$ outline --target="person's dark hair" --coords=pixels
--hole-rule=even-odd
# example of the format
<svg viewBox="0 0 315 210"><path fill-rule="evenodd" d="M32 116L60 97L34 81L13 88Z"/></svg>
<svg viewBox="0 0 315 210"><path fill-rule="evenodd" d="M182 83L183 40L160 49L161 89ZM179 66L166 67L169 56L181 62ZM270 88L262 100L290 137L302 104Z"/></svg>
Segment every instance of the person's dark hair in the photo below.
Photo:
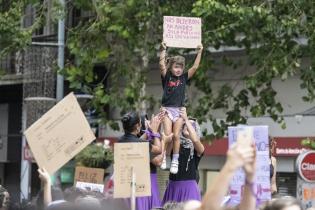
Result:
<svg viewBox="0 0 315 210"><path fill-rule="evenodd" d="M104 198L104 194L100 192L96 191L87 191L85 194L85 196L88 196L96 198L100 200L102 200Z"/></svg>
<svg viewBox="0 0 315 210"><path fill-rule="evenodd" d="M64 198L66 201L73 202L79 197L81 197L85 196L87 192L86 191L79 188L73 187L69 187L64 190Z"/></svg>
<svg viewBox="0 0 315 210"><path fill-rule="evenodd" d="M102 210L101 201L97 198L93 196L87 195L87 196L77 199L75 204L76 210Z"/></svg>
<svg viewBox="0 0 315 210"><path fill-rule="evenodd" d="M8 209L11 210L22 210L22 208L20 204L18 203L11 203Z"/></svg>
<svg viewBox="0 0 315 210"><path fill-rule="evenodd" d="M298 206L301 210L303 209L300 202L295 198L290 196L284 196L286 197L277 198L279 199L274 199L268 202L259 209L262 210L282 210L287 207L294 206Z"/></svg>
<svg viewBox="0 0 315 210"><path fill-rule="evenodd" d="M148 117L147 114L143 114L142 116L141 114L141 126L140 137L142 135L147 128L146 129L146 124L145 123L147 119L148 121Z"/></svg>
<svg viewBox="0 0 315 210"><path fill-rule="evenodd" d="M5 188L0 185L0 208L4 207L3 206L2 207L3 203L5 197L5 193L8 192Z"/></svg>
<svg viewBox="0 0 315 210"><path fill-rule="evenodd" d="M75 207L71 202L65 201L57 204L55 204L50 205L44 210L75 210Z"/></svg>
<svg viewBox="0 0 315 210"><path fill-rule="evenodd" d="M139 123L140 123L140 117L138 113L134 112L129 112L125 114L121 120L125 133L130 133L134 131L135 129L135 125Z"/></svg>
<svg viewBox="0 0 315 210"><path fill-rule="evenodd" d="M31 202L27 202L26 204L25 202L21 204L21 208L19 209L24 210L32 210L37 209L35 204Z"/></svg>

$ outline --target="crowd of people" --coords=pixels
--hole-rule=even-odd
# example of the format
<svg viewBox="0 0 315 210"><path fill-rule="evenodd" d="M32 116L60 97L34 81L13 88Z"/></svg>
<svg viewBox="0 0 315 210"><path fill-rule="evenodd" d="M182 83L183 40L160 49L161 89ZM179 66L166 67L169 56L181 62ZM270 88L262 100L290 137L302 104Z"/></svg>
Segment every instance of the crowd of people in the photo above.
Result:
<svg viewBox="0 0 315 210"><path fill-rule="evenodd" d="M303 209L299 201L295 198L286 196L282 197L276 196L269 201L258 205L256 196L253 189L253 183L255 178L256 166L256 149L254 145L250 147L245 147L235 144L228 149L226 161L220 172L202 197L198 185L198 164L204 153L204 149L203 145L200 141L200 129L196 120L188 117L185 108L180 109L180 116L183 120L183 124L180 136L180 145L178 163L178 171L176 174L170 173L166 190L162 199L160 199L159 189L157 179L157 167L160 167L163 161L165 152L172 156L172 150L167 151L162 146L172 141L173 134L165 135L161 125L167 114L163 109L156 115L149 119L142 117L136 112L129 112L122 117L122 123L125 134L119 139L119 143L137 142L138 143L149 142L151 178L151 196L141 197L136 197L136 210L155 210L159 209L170 210L226 210L230 209L241 210L301 210ZM44 169L38 169L39 177L42 184L42 188L35 200L23 206L18 206L10 205L10 196L6 188L0 187L0 210L9 210L13 209L20 210L88 210L126 210L131 208L129 199L114 199L110 193L104 192L104 193L89 191L73 187L68 188L63 191L59 188L53 187L48 172ZM236 206L230 206L228 202L224 202L229 189L229 184L234 174L239 168L243 168L245 172L245 183L244 190L240 204ZM272 180L276 173L275 168L271 160L270 167L274 169L270 175L272 187Z"/></svg>

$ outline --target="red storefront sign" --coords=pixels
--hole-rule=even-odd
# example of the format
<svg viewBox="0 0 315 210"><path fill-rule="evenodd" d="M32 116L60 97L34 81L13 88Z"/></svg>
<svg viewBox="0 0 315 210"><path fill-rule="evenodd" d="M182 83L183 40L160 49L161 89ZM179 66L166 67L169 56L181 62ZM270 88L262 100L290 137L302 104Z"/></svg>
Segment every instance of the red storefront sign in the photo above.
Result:
<svg viewBox="0 0 315 210"><path fill-rule="evenodd" d="M282 156L287 157L295 157L299 155L301 153L308 150L309 149L307 149L301 145L301 141L307 137L274 137L276 143L275 148L274 154L273 155L278 157ZM226 155L226 154L228 147L228 143L227 138L223 138L218 140L214 140L211 144L204 142L205 150L205 155L209 156L216 155L220 156L221 155Z"/></svg>
<svg viewBox="0 0 315 210"><path fill-rule="evenodd" d="M297 160L297 169L301 178L307 182L315 182L315 151L309 151L300 155Z"/></svg>
<svg viewBox="0 0 315 210"><path fill-rule="evenodd" d="M301 145L301 141L307 137L274 137L276 143L275 150L273 155L277 157L295 157L299 155L301 153L308 150ZM228 148L228 142L227 138L223 138L221 139L215 140L210 143L210 145L205 139L203 142L205 149L204 155L207 156L225 156ZM109 139L111 143L111 145L115 142L116 142L118 138L116 137L104 137L97 140L102 141L105 139ZM311 137L309 138L313 138L315 137Z"/></svg>

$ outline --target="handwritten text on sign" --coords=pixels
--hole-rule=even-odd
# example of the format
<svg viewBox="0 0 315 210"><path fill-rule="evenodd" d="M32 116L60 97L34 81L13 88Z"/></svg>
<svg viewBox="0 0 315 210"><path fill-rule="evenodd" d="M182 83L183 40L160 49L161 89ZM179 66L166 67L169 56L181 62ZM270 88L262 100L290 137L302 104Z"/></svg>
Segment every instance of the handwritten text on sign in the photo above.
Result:
<svg viewBox="0 0 315 210"><path fill-rule="evenodd" d="M201 19L199 18L187 17L165 16L164 15L163 35L163 39L167 46L171 47L186 48L197 48L198 45L201 45Z"/></svg>
<svg viewBox="0 0 315 210"><path fill-rule="evenodd" d="M75 174L75 183L79 181L82 182L92 183L103 184L104 175L105 171L104 169L96 168L78 167L76 167Z"/></svg>
<svg viewBox="0 0 315 210"><path fill-rule="evenodd" d="M256 149L256 170L255 191L257 195L258 203L269 200L271 199L270 184L270 164L269 151L268 130L268 126L253 126L253 136L255 141ZM239 204L241 199L244 188L245 180L245 174L243 169L239 169L235 174L230 184L230 193L231 199L230 204L232 205ZM229 127L228 132L229 146L233 145L236 141L237 133L239 129L242 129L242 127Z"/></svg>
<svg viewBox="0 0 315 210"><path fill-rule="evenodd" d="M149 158L149 143L145 142L146 143L115 143L114 146L114 198L124 198L131 197L131 195L132 167L135 173L136 181L136 190L135 195L136 197L145 196L151 196L151 188Z"/></svg>
<svg viewBox="0 0 315 210"><path fill-rule="evenodd" d="M70 93L60 101L60 102L47 112L38 120L29 127L24 133L36 161L40 168L45 168L49 174L53 174L95 139L95 136L91 129L89 124L74 94Z"/></svg>

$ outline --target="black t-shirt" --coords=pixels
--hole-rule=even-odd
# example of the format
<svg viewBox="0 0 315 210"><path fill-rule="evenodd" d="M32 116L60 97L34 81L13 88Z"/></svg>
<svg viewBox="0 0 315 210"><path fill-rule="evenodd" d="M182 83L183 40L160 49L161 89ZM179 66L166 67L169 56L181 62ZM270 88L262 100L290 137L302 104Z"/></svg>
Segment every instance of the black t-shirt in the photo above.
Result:
<svg viewBox="0 0 315 210"><path fill-rule="evenodd" d="M190 149L188 148L184 148L181 144L180 149L178 162L179 160L178 173L176 174L171 174L170 172L169 178L170 180L175 181L194 180L199 181L198 167L200 160L202 157L202 155L198 156L198 154L196 150L194 150L194 153L191 160L189 162L187 166L187 164L190 154ZM187 171L186 169L187 167Z"/></svg>
<svg viewBox="0 0 315 210"><path fill-rule="evenodd" d="M143 140L134 135L129 133L125 133L119 140L118 143L127 143L134 142L138 143L149 142L144 140ZM156 173L157 171L157 169L155 165L150 162L150 172L152 173ZM149 143L150 159L151 161L153 157L153 156L151 152L151 150L152 146L150 142Z"/></svg>
<svg viewBox="0 0 315 210"><path fill-rule="evenodd" d="M188 72L184 73L180 76L175 76L169 71L168 70L165 76L161 76L163 89L162 106L167 107L183 107L185 104L185 94L186 84L188 84L189 83Z"/></svg>

